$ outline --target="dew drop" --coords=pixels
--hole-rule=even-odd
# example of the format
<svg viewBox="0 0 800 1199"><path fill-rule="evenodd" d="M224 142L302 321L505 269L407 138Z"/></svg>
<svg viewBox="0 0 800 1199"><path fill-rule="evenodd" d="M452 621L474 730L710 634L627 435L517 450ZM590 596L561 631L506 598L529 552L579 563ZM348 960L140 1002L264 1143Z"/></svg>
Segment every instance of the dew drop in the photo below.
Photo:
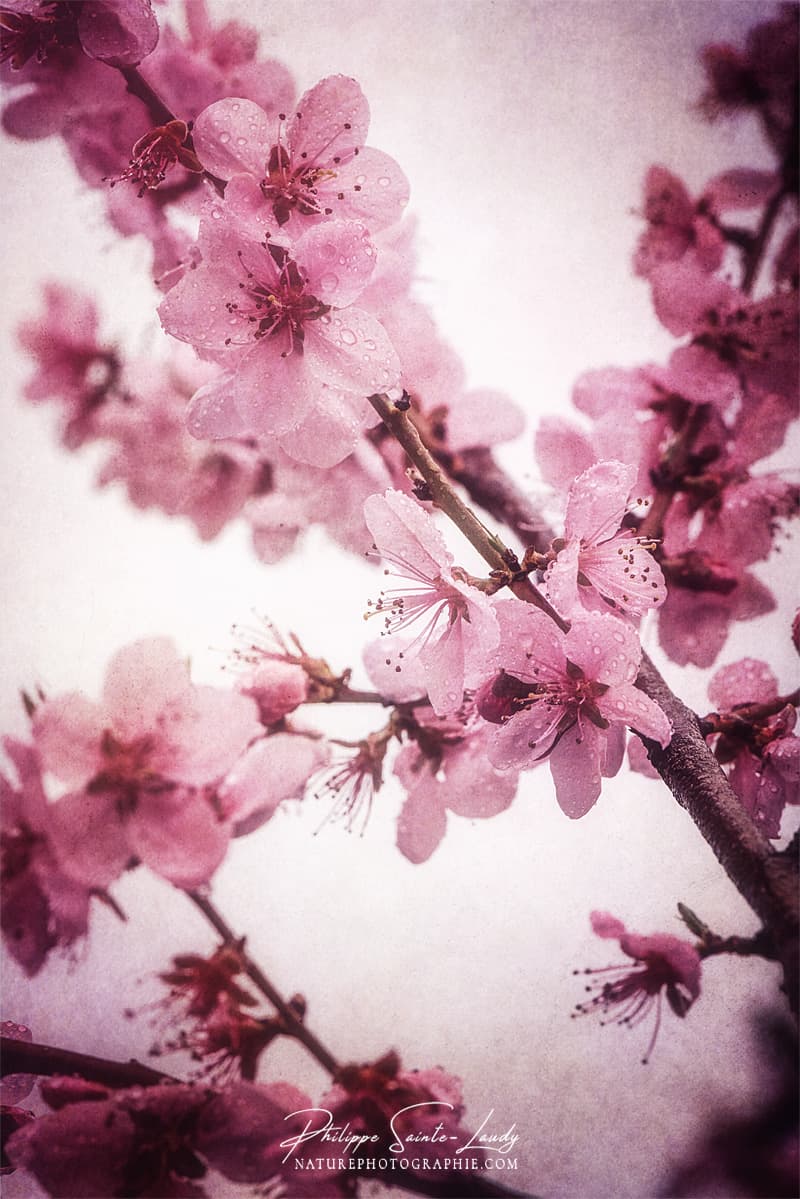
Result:
<svg viewBox="0 0 800 1199"><path fill-rule="evenodd" d="M327 273L322 276L320 281L323 287L328 290L332 290L337 288L339 284L339 279L337 275L333 273Z"/></svg>
<svg viewBox="0 0 800 1199"><path fill-rule="evenodd" d="M355 333L350 329L346 328L341 331L340 337L343 343L347 345L354 345L357 339Z"/></svg>
<svg viewBox="0 0 800 1199"><path fill-rule="evenodd" d="M230 142L231 136L228 131L224 131L220 133L220 141L222 144L226 144Z"/></svg>
<svg viewBox="0 0 800 1199"><path fill-rule="evenodd" d="M380 176L377 181L378 185L383 188L387 188L390 184L390 179L385 176Z"/></svg>

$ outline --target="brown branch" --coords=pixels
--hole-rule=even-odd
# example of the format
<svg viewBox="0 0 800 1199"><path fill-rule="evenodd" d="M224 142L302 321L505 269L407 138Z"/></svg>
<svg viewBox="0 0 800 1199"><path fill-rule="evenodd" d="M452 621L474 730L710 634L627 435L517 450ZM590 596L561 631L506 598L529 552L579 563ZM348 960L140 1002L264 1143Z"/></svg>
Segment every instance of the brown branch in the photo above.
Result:
<svg viewBox="0 0 800 1199"><path fill-rule="evenodd" d="M734 884L772 934L784 972L784 985L794 1012L798 1009L798 936L800 917L796 877L790 860L776 852L761 834L741 804L703 736L698 717L676 697L647 655L643 656L636 685L662 708L673 725L673 736L666 749L642 737L653 764L680 804L687 810ZM438 464L432 459L406 415L383 396L371 396L370 402L396 437L427 484L434 503L449 516L493 569L508 568L516 560L496 535L487 530L459 498ZM569 627L526 577L509 584L514 594L548 612L562 629Z"/></svg>
<svg viewBox="0 0 800 1199"><path fill-rule="evenodd" d="M283 1019L287 1034L301 1042L323 1068L331 1074L336 1075L340 1069L340 1065L334 1056L327 1048L305 1025L291 1005L287 1002L258 965L245 951L239 951L243 970L274 1007ZM227 944L239 947L242 943L215 907L210 899L196 891L187 891L188 897Z"/></svg>
<svg viewBox="0 0 800 1199"><path fill-rule="evenodd" d="M57 1047L24 1041L4 1036L0 1038L0 1072L3 1076L18 1073L24 1074L54 1076L76 1076L111 1088L146 1087L179 1081L171 1076L144 1065L132 1059L127 1062L116 1062Z"/></svg>

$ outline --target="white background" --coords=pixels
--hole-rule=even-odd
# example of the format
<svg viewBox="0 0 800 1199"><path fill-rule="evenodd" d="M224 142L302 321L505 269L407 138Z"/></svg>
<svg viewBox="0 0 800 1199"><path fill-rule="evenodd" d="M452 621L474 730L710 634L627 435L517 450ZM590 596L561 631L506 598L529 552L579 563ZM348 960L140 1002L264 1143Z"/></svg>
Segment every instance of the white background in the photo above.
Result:
<svg viewBox="0 0 800 1199"><path fill-rule="evenodd" d="M690 1150L711 1114L745 1110L760 1091L751 1056L753 1011L776 1000L777 969L756 961L714 960L705 969L703 996L683 1023L667 1013L650 1066L638 1064L650 1030L630 1032L568 1017L581 992L572 967L619 960L614 946L590 935L588 911L607 908L640 932L679 931L674 904L683 899L721 933L754 932L756 922L691 823L660 784L624 774L608 784L596 809L576 825L560 815L546 766L525 777L512 809L487 823L451 819L447 837L429 864L414 868L393 847L399 793L382 791L363 839L328 823L318 801L295 806L234 848L214 882L215 900L281 990L306 994L309 1023L341 1059L368 1060L395 1046L409 1067L440 1064L463 1078L470 1119L516 1123L521 1136L512 1184L554 1197L651 1197ZM644 172L655 161L679 171L693 190L724 166L759 164L760 143L749 120L708 129L692 109L704 86L696 51L709 40L741 42L747 28L772 10L763 3L489 0L294 0L282 3L224 3L215 10L259 25L263 52L284 59L302 91L328 73L358 77L372 105L371 143L395 155L409 176L420 232L422 293L466 364L472 385L504 388L530 413L531 431L508 458L525 488L544 496L532 454L532 430L539 413L568 411L570 384L585 368L664 360L672 344L650 313L646 286L629 271ZM119 241L104 223L98 196L83 191L57 141L25 144L4 141L6 192L2 233L5 266L2 479L5 598L1 729L24 733L18 688L98 692L107 660L119 645L157 632L172 635L204 681L224 680L231 625L265 613L338 667L357 666L365 631L361 613L377 586L372 571L312 535L302 553L270 569L256 562L243 527L203 546L187 524L132 510L120 492L93 490L96 450L70 456L58 446L52 414L17 399L29 367L14 349L14 323L37 309L40 279L63 278L97 290L107 334L137 353L160 347L145 244ZM12 962L4 968L5 1017L28 1023L39 1040L118 1058L145 1055L153 1036L146 1014L131 1024L120 1013L156 994L153 977L175 951L209 951L215 941L181 894L139 871L114 891L129 917L124 927L106 910L94 912L91 939L72 962L54 961L30 984ZM784 687L792 682L786 622L770 618L737 628L729 656L769 653ZM264 1079L286 1077L319 1096L327 1080L302 1051L283 1045L264 1059ZM690 701L703 708L705 676L666 665L667 677ZM785 567L762 572L789 604L791 585ZM374 716L363 708L346 727L368 732ZM30 1195L30 1183L6 1179L9 1195Z"/></svg>

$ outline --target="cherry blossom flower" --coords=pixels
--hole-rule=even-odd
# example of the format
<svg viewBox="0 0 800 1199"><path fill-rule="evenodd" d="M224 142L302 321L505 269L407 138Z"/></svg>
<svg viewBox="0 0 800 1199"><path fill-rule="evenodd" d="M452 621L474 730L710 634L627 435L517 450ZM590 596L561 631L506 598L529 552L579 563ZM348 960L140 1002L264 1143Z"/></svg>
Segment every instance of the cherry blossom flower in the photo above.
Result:
<svg viewBox="0 0 800 1199"><path fill-rule="evenodd" d="M793 118L796 124L796 103L798 60L798 17L795 5L782 5L774 18L755 26L749 31L743 51L729 44L712 44L704 48L702 57L709 84L701 105L711 120L721 115L734 115L747 107L759 116L765 133L776 151L782 157L791 152L796 141L792 128Z"/></svg>
<svg viewBox="0 0 800 1199"><path fill-rule="evenodd" d="M404 659L418 655L424 671L429 699L438 716L453 714L461 704L465 687L475 686L484 672L486 657L498 645L499 633L490 598L468 582L465 573L455 566L440 531L417 503L399 491L387 491L383 496L371 496L364 505L364 515L378 551L411 586L385 592L370 611L382 615L386 634L394 634L424 619L425 623L413 642L402 651Z"/></svg>
<svg viewBox="0 0 800 1199"><path fill-rule="evenodd" d="M115 654L106 676L102 704L93 703L79 692L43 702L33 716L33 734L45 768L74 790L52 805L52 834L61 863L71 876L93 886L105 886L135 858L178 885L191 887L208 880L224 856L231 830L212 802L217 786L246 748L262 731L254 701L236 693L191 684L187 667L168 640L154 639L133 644Z"/></svg>
<svg viewBox="0 0 800 1199"><path fill-rule="evenodd" d="M74 1101L20 1129L10 1139L7 1152L14 1166L29 1171L51 1196L104 1196L118 1194L199 1199L207 1194L195 1184L206 1175L206 1165L196 1156L194 1143L198 1118L209 1097L205 1089L180 1083L110 1092L94 1087L90 1094L75 1093Z"/></svg>
<svg viewBox="0 0 800 1199"><path fill-rule="evenodd" d="M660 1027L663 994L675 1016L683 1018L700 994L701 960L695 947L689 942L668 934L641 935L628 932L622 922L607 913L596 911L591 913L592 930L600 937L618 940L621 949L633 961L633 965L612 966L574 972L592 980L586 986L587 991L596 993L591 998L577 1005L574 1016L599 1012L611 1022L632 1028L646 1020L655 1006L655 1026L642 1062L647 1063L654 1047Z"/></svg>
<svg viewBox="0 0 800 1199"><path fill-rule="evenodd" d="M0 830L0 850L2 854L0 923L9 951L28 976L33 976L41 970L50 952L57 947L68 948L88 931L90 888L66 874L55 852L52 835L53 811L45 796L39 757L34 748L9 737L2 743L17 775L16 784L0 773L0 801L2 805L2 826Z"/></svg>
<svg viewBox="0 0 800 1199"><path fill-rule="evenodd" d="M547 615L513 600L497 605L503 635L497 659L503 668L486 682L476 696L476 709L485 719L498 726L489 745L489 759L499 770L530 768L548 755L559 805L568 817L579 818L588 812L600 794L601 778L616 775L623 758L625 724L665 746L671 738L670 722L658 705L634 686L642 651L633 627L609 614L588 613L575 617L568 633L562 633Z"/></svg>
<svg viewBox="0 0 800 1199"><path fill-rule="evenodd" d="M304 218L362 219L372 231L397 222L408 199L408 184L400 168L387 154L364 145L369 122L368 104L357 82L343 76L329 76L303 95L288 123L282 113L277 124L258 105L244 98L226 98L213 104L198 116L193 133L195 147L204 166L218 177L231 181L225 197L239 218L252 219L256 227L268 228Z"/></svg>
<svg viewBox="0 0 800 1199"><path fill-rule="evenodd" d="M725 249L724 239L716 223L709 214L707 202L694 203L682 181L665 167L656 165L649 168L644 184L644 214L649 226L639 239L634 260L634 268L637 275L647 277L655 266L663 262L677 261L691 248L703 270L713 272L721 265Z"/></svg>
<svg viewBox="0 0 800 1199"><path fill-rule="evenodd" d="M800 740L794 731L797 719L796 696L780 699L776 678L767 664L759 659L745 658L723 667L715 673L709 684L709 697L719 713L709 718L716 730L709 736L715 743L715 755L727 767L731 784L744 806L768 838L780 837L782 816L786 805L800 802Z"/></svg>
<svg viewBox="0 0 800 1199"><path fill-rule="evenodd" d="M667 595L662 572L651 552L655 545L636 537L632 531L621 527L636 475L636 468L614 460L598 462L577 478L570 490L566 514L564 539L559 539L555 557L547 569L545 580L548 596L559 611L567 616L580 607L602 609L605 601L623 613L641 615L663 603Z"/></svg>
<svg viewBox="0 0 800 1199"><path fill-rule="evenodd" d="M158 39L158 25L149 0L88 0L80 4L72 0L3 0L0 21L3 37L0 60L10 62L12 69L18 70L31 61L39 63L77 46L89 57L117 67L134 66L153 51Z"/></svg>
<svg viewBox="0 0 800 1199"><path fill-rule="evenodd" d="M320 1107L331 1112L335 1125L346 1124L353 1133L376 1138L374 1146L376 1152L397 1155L416 1142L425 1141L425 1157L411 1160L411 1169L422 1177L441 1177L441 1159L452 1158L454 1144L464 1145L470 1142L470 1132L461 1124L465 1111L460 1080L439 1067L420 1070L405 1070L396 1052L391 1052L374 1062L344 1067L339 1073L334 1087L321 1098ZM477 1143L471 1150L479 1161L483 1159L483 1151ZM431 1134L440 1125L440 1139L436 1141Z"/></svg>
<svg viewBox="0 0 800 1199"><path fill-rule="evenodd" d="M20 323L17 333L20 344L34 359L37 369L24 388L25 397L34 402L56 398L64 407L64 443L73 450L95 434L99 410L112 392L119 376L120 362L116 350L100 340L98 310L90 296L75 288L51 280L43 285L45 308L40 315L26 319Z"/></svg>
<svg viewBox="0 0 800 1199"><path fill-rule="evenodd" d="M416 865L426 861L439 845L446 832L448 812L467 819L486 819L505 811L513 800L517 790L518 776L515 770L501 771L494 767L487 757L488 728L478 729L458 723L426 718L424 709L414 712L420 735L402 748L394 763L394 773L406 790L406 798L398 818L397 845L403 855Z"/></svg>
<svg viewBox="0 0 800 1199"><path fill-rule="evenodd" d="M170 291L159 310L164 328L178 338L229 361L236 372L229 397L215 395L202 412L192 412L193 432L215 437L240 434L243 425L254 434L284 434L297 427L320 400L323 383L363 396L393 387L399 380L399 363L383 329L372 316L353 305L374 269L375 252L364 226L357 222L333 221L307 230L291 248L267 237L262 244L249 240L225 219L224 207L212 207L203 241L203 261Z"/></svg>
<svg viewBox="0 0 800 1199"><path fill-rule="evenodd" d="M327 743L321 738L296 732L276 732L259 740L242 755L219 788L218 796L222 811L227 819L232 821L237 835L252 831L271 818L282 803L301 798L308 783L327 764L330 752Z"/></svg>

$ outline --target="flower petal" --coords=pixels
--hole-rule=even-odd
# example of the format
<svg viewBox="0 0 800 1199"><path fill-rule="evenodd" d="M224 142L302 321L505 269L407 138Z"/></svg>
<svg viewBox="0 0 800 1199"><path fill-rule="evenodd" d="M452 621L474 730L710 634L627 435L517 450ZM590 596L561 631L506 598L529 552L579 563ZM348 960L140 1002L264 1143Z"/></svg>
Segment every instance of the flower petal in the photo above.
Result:
<svg viewBox="0 0 800 1199"><path fill-rule="evenodd" d="M305 355L311 370L322 381L329 385L358 393L363 396L386 391L398 384L401 371L399 359L382 325L372 315L353 307L349 307L340 311L335 310L306 325Z"/></svg>
<svg viewBox="0 0 800 1199"><path fill-rule="evenodd" d="M227 180L240 173L249 174L259 178L264 175L271 148L277 133L274 122L259 106L250 100L239 97L228 97L210 105L199 114L191 132L196 153L205 168L218 177Z"/></svg>

